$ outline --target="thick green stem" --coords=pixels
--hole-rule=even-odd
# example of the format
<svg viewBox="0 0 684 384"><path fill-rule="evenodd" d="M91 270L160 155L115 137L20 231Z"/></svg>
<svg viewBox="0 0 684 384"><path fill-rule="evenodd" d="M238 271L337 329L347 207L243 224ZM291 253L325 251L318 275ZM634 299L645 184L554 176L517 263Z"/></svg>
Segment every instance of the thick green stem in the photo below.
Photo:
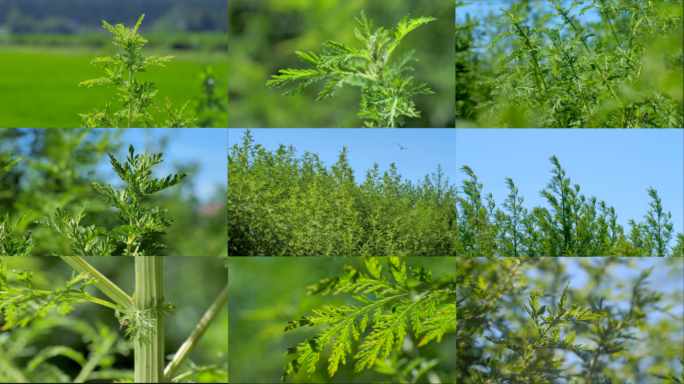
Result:
<svg viewBox="0 0 684 384"><path fill-rule="evenodd" d="M143 341L141 335L136 336L134 347L134 355L135 367L134 378L136 383L164 383L164 321L163 314L158 311L150 311L142 315L150 317L147 319L154 323L154 332L148 335L149 343ZM135 309L139 311L151 307L155 307L163 301L163 256L135 256L136 277Z"/></svg>
<svg viewBox="0 0 684 384"><path fill-rule="evenodd" d="M94 285L117 304L125 310L134 310L134 305L133 300L125 292L96 269L89 264L80 256L61 256L62 259L76 270L76 271L87 274L91 277L96 279ZM104 302L99 304L107 305Z"/></svg>
<svg viewBox="0 0 684 384"><path fill-rule="evenodd" d="M209 326L219 313L224 304L226 304L228 300L228 286L227 284L221 293L199 322L196 327L188 338L179 349L169 364L166 368L164 373L167 381L170 381L172 376L190 354L201 338Z"/></svg>

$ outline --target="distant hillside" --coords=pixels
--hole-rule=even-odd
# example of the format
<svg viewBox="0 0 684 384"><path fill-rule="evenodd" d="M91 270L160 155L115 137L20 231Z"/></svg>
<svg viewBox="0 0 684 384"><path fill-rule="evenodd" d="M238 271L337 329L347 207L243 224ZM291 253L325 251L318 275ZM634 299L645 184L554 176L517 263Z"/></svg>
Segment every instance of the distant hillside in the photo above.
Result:
<svg viewBox="0 0 684 384"><path fill-rule="evenodd" d="M6 33L55 33L74 34L98 31L106 32L102 28L102 19L112 24L122 23L128 26L133 26L143 12L146 17L140 31L169 32L178 31L201 32L227 32L227 0L61 0L0 0L0 23Z"/></svg>

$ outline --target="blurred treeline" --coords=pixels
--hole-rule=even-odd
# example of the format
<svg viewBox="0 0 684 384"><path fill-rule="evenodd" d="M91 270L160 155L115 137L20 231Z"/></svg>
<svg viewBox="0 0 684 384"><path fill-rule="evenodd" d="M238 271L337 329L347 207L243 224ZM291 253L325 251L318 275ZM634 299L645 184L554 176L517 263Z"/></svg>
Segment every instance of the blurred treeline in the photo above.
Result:
<svg viewBox="0 0 684 384"><path fill-rule="evenodd" d="M362 258L229 258L231 291L229 303L230 317L229 360L231 383L278 383L283 373L283 368L295 356L283 356L287 349L315 336L329 326L302 327L293 331L283 332L289 322L311 315L311 309L319 309L324 306L358 305L351 293L307 295L307 287L317 283L322 279L342 276L345 265L349 265L366 274ZM354 372L355 359L351 357L357 353L362 340L370 331L370 325L374 323L369 320L369 327L352 346L351 356L347 355L346 365L340 364L339 369L331 379L328 373L327 367L332 349L331 345L324 346L314 374L308 377L304 365L292 379L287 380L291 383L373 383L388 382L394 377L381 373L380 363L376 361L374 366L359 373ZM407 340L402 351L396 354L399 359L412 359L418 356L440 361L433 369L433 375L423 375L419 382L430 383L428 376L436 377L435 371L452 376L456 367L455 354L455 333L446 333L440 343L433 341L419 348L411 326L406 324ZM431 272L434 279L456 274L456 257L409 257L402 260L408 268L422 267ZM379 258L383 268L383 275L387 276L385 258Z"/></svg>
<svg viewBox="0 0 684 384"><path fill-rule="evenodd" d="M409 73L419 83L425 83L436 93L432 95L420 95L413 98L422 117L407 119L406 127L454 127L452 80L450 65L453 52L451 39L453 6L447 2L436 1L388 0L330 0L314 1L230 0L229 5L229 66L231 73L228 84L230 109L228 126L241 128L284 127L357 127L361 125L357 114L361 97L358 88L347 86L336 92L333 98L316 102L317 95L324 87L323 82L307 87L302 94L291 97L282 96L285 90L266 87L266 82L282 68L311 68L301 61L294 51L323 53L322 43L330 39L359 49L362 44L355 36L356 19L363 9L367 18L373 21L373 29L380 27L387 29L395 26L397 22L410 13L410 17L431 16L438 20L412 32L403 39L394 56L415 48L417 61L409 63L416 70Z"/></svg>
<svg viewBox="0 0 684 384"><path fill-rule="evenodd" d="M68 241L54 232L28 224L29 220L53 217L58 207L72 214L87 203L86 215L82 222L83 226L93 225L110 229L119 226L120 222L113 209L104 203L93 187L92 182L117 185L121 181L111 168L107 152L111 152L122 163L126 160L116 154L119 149L129 145L120 141L124 128L115 129L55 128L2 128L0 132L0 158L11 152L14 159L24 154L24 159L6 172L0 172L0 214L4 217L8 212L12 223L25 212L33 210L18 226L15 237L23 236L29 229L36 244L32 252L33 256L70 255L72 251ZM147 207L172 207L165 216L174 222L167 230L167 235L158 235L153 239L168 245L165 255L217 256L226 254L225 236L225 209L218 209L205 214L192 188L192 174L197 172L198 164L174 164L173 173L186 172L189 176L181 184L146 199L142 204ZM107 174L103 175L95 168L104 158L107 164ZM168 142L168 137L157 143L159 149L154 153L163 152ZM216 203L223 204L225 193L218 191L215 198ZM136 148L136 153L143 153L147 148ZM167 176L155 174L151 177L163 177Z"/></svg>
<svg viewBox="0 0 684 384"><path fill-rule="evenodd" d="M365 180L357 185L353 171L348 165L346 147L341 150L338 161L328 169L322 164L317 155L307 152L300 158L295 157L295 148L282 146L274 153L254 144L248 129L241 145L235 144L228 152L228 254L235 256L433 256L456 255L456 189L444 179L440 168L429 177L415 184L402 182L394 164L380 176L377 163L372 170L367 170Z"/></svg>
<svg viewBox="0 0 684 384"><path fill-rule="evenodd" d="M56 311L50 312L45 319L36 319L23 328L18 326L0 333L0 350L3 354L3 367L0 377L1 382L14 382L13 367L19 369L28 377L45 382L73 382L83 367L77 362L79 352L86 360L101 356L100 367L90 374L88 382L110 382L114 379L133 379L134 362L132 344L125 335L112 309L92 303L80 303L73 306L73 311L63 317ZM175 354L228 282L227 269L223 267L225 262L216 257L164 257L164 299L176 307L175 314L165 319L165 357ZM33 273L33 282L37 289L52 290L61 287L70 279L74 270L60 258L46 257L3 257L2 262L8 264L8 280L11 287L21 288L12 270L19 272L25 270ZM198 365L226 364L228 347L228 311L225 305L188 358ZM135 281L134 258L112 257L85 257L85 260L128 294L133 296ZM187 378L193 382L218 382L225 380L225 376L211 373L203 373ZM87 293L103 300L111 301L92 285L86 288ZM188 371L187 363L176 373L180 374ZM31 361L38 364L32 368L27 364ZM113 340L112 346L104 344ZM0 317L0 325L5 323ZM72 348L73 352L63 348Z"/></svg>
<svg viewBox="0 0 684 384"><path fill-rule="evenodd" d="M74 34L88 32L105 33L102 29L102 20L106 20L112 24L114 19L117 23L134 24L143 12L146 16L146 23L141 26L140 31L170 32L177 31L200 32L225 32L227 28L226 10L228 5L224 0L118 0L114 2L107 0L3 0L0 4L0 24L4 25L5 32L10 34L43 33Z"/></svg>
<svg viewBox="0 0 684 384"><path fill-rule="evenodd" d="M684 110L682 75L682 0L558 1L565 11L573 7L569 14L573 24L564 21L556 10L550 8L551 0L513 0L501 2L500 7L519 17L520 30L505 21L504 13L495 7L485 12L476 13L479 1L456 0L455 57L456 128L681 128ZM545 87L534 83L536 65ZM606 7L604 12L594 8L584 14L589 5ZM598 74L596 68L601 69L605 74Z"/></svg>
<svg viewBox="0 0 684 384"><path fill-rule="evenodd" d="M518 382L513 378L524 377L530 382L587 384L594 383L681 383L684 378L684 308L683 304L684 259L584 258L456 258L458 276L457 382L465 384ZM588 323L575 323L561 332L560 340L571 334L577 336L573 344L587 345L589 349L572 351L559 348L542 348L526 356L528 370L523 373L523 354L493 343L484 337L509 339L516 347L528 349L541 338L531 317L529 296L535 291L539 296L539 306L545 306L544 318L551 317L558 311L560 295L569 283L565 317L573 306L599 314L599 318Z"/></svg>

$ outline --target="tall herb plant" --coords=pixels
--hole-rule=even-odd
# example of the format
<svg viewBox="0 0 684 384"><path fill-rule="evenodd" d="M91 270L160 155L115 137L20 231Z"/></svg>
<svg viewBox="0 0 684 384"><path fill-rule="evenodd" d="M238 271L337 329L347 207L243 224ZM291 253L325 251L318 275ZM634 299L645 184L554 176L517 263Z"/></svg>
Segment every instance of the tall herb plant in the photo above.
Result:
<svg viewBox="0 0 684 384"><path fill-rule="evenodd" d="M86 206L81 207L74 217L70 216L68 212L58 208L54 218L47 218L30 222L41 227L50 229L71 241L74 255L85 256L111 256L117 248L117 241L123 244L122 256L151 256L166 248L164 244L154 241L155 236L164 234L164 230L173 223L162 216L170 209L146 208L142 204L145 199L158 192L176 185L185 178L188 174L170 175L163 179L150 179L153 166L162 162L161 158L163 153L149 155L146 150L143 154L134 155L134 147L130 144L128 162L121 165L113 155L109 154L112 168L127 185L118 190L111 185L104 186L97 182L93 183L95 188L105 203L119 210L116 214L121 222L121 226L110 231L102 227L80 225L85 215ZM0 225L0 256L27 256L34 245L29 232L23 240L17 240L11 236L18 222L31 212L25 212L14 225L9 224L9 215ZM16 163L20 159L14 159L7 167ZM10 159L9 154L4 161Z"/></svg>
<svg viewBox="0 0 684 384"><path fill-rule="evenodd" d="M539 194L547 200L550 208L536 207L531 210L523 207L524 198L520 194L512 179L506 177L506 183L510 192L501 208L497 208L491 194L483 195L482 186L473 170L465 165L460 170L469 177L462 182L462 188L457 193L456 243L459 255L470 256L638 256L646 257L684 256L684 234L674 232L671 213L665 211L656 190L650 187L647 192L653 200L642 224L631 219L629 233L617 221L617 215L612 207L594 197L587 197L580 193L579 185L572 185L558 159L553 155L549 160L553 165L553 178ZM676 244L670 244L676 236Z"/></svg>
<svg viewBox="0 0 684 384"><path fill-rule="evenodd" d="M335 90L345 84L361 87L361 108L359 115L367 127L395 128L404 125L404 117L420 117L420 112L416 110L412 99L413 95L434 93L424 83L415 84L412 77L402 73L414 69L407 65L413 58L414 50L408 51L391 62L390 57L405 36L413 30L436 19L432 17L423 17L408 20L408 14L392 29L379 28L373 31L372 22L367 19L363 11L355 29L356 36L364 45L363 50L330 40L323 43L329 50L320 55L313 53L296 52L303 62L313 65L317 69L288 69L280 70L281 75L273 75L266 85L280 87L294 83L295 87L283 94L292 95L300 93L309 85L320 80L326 80L325 89L319 93L317 101L332 97Z"/></svg>
<svg viewBox="0 0 684 384"><path fill-rule="evenodd" d="M352 345L363 336L364 340L357 349L355 373L375 366L377 371L391 376L392 382L402 383L415 382L423 375L431 376L431 381L446 382L450 380L449 373L440 369L440 360L434 359L428 360L420 354L420 348L431 342L440 342L445 335L456 331L456 296L454 274L449 273L439 278L432 278L432 273L422 268L410 268L397 257L388 257L386 270L393 280L389 280L382 274L382 266L376 257L365 258L366 274L349 265L344 266L344 275L326 278L308 287L308 294L351 293L360 306L324 306L320 309L312 309L313 315L289 322L285 332L304 326L326 325L330 326L314 337L288 349L284 356L298 355L285 366L282 381L295 376L306 363L309 377L315 372L316 366L324 347L328 344L332 344L332 352L328 362L328 373L331 377L337 372L340 362L345 365L347 354L352 354ZM366 327L373 329L366 335Z"/></svg>
<svg viewBox="0 0 684 384"><path fill-rule="evenodd" d="M582 271L589 276L583 288L570 288L568 281L572 277L567 259L551 258L457 258L457 346L458 382L467 384L520 383L556 383L571 382L580 384L621 382L678 383L684 378L680 365L683 345L684 315L672 305L681 300L681 291L666 295L649 288L649 279L654 267L640 270L637 277L625 282L614 269L618 267L634 270L639 259L615 258L573 259L573 275ZM672 271L676 284L681 284L684 265L681 258L658 259L655 268ZM590 344L584 345L574 340L585 340Z"/></svg>
<svg viewBox="0 0 684 384"><path fill-rule="evenodd" d="M441 169L417 183L404 183L394 164L390 164L390 169L381 174L377 164L367 171L363 183L357 184L347 159L348 153L344 146L340 152L339 160L329 169L322 164L316 154L305 153L302 157L296 158L294 148L282 146L273 153L256 144L247 129L241 145L236 144L229 149L228 168L230 187L228 191L228 254L236 256L379 256L387 255L412 256L456 256L456 211L455 188L443 176Z"/></svg>
<svg viewBox="0 0 684 384"><path fill-rule="evenodd" d="M480 103L477 107L481 125L502 127L581 128L593 127L622 128L676 128L684 125L682 41L682 2L678 0L574 0L570 3L559 0L547 0L549 12L535 23L530 20L527 1L523 7L513 3L511 8L500 8L501 16L496 26L503 31L492 40L488 47L501 46L500 68L495 75L482 75L480 83L492 88L492 99ZM601 21L583 23L577 18L588 12L596 12ZM547 26L551 19L555 24Z"/></svg>
<svg viewBox="0 0 684 384"><path fill-rule="evenodd" d="M4 330L12 330L18 326L22 328L31 322L38 321L56 311L63 317L72 311L74 305L87 302L98 304L113 310L125 333L133 342L135 364L134 383L147 383L181 382L191 375L203 371L227 371L227 364L200 368L191 363L189 372L174 376L184 364L199 340L218 314L221 307L227 303L227 284L168 365L164 368L164 318L173 314L176 307L164 301L163 276L163 258L159 256L136 256L135 261L135 292L131 297L80 256L61 256L62 260L75 270L71 278L64 286L51 291L39 290L33 283L33 272L14 272L17 280L24 288L15 288L9 284L6 263L0 264L0 305L5 321ZM81 332L85 329L92 341L100 340L104 343L86 360L75 351L65 347L58 347L42 352L24 370L17 367L13 361L0 353L0 362L15 382L29 382L28 378L39 377L40 372L33 371L52 355L63 355L75 360L84 366L74 382L85 382L98 365L109 366L103 359L112 353L116 337L100 325L99 336L86 326L72 321L50 321L48 316L48 326L63 325L79 328ZM88 285L94 285L112 301L98 299L86 292ZM59 370L44 369L42 372L54 380Z"/></svg>
<svg viewBox="0 0 684 384"><path fill-rule="evenodd" d="M80 114L85 127L117 127L124 120L129 128L137 124L141 127L149 127L149 121L153 119L146 108L150 107L160 110L159 106L153 101L157 91L154 83L139 82L135 74L148 72L145 67L162 66L171 60L174 56L150 56L146 57L142 55L142 48L148 41L136 33L144 18L144 13L133 28L127 30L123 24L111 25L103 20L103 27L115 35L113 44L124 49L127 53L93 59L90 64L101 64L107 73L106 77L84 81L79 84L89 88L95 85L115 86L120 92L118 101L122 102L124 108L110 115L111 102L107 103L102 111L96 109L94 113ZM165 112L167 116L165 122L154 127L176 128L187 127L193 124L195 119L182 117L189 101L179 110L173 109L170 101L167 97Z"/></svg>

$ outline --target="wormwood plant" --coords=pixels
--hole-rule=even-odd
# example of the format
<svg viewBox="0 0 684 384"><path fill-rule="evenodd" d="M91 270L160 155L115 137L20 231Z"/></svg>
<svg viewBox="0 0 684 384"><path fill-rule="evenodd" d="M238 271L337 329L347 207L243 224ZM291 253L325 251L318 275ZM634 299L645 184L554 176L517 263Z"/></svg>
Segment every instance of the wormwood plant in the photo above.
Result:
<svg viewBox="0 0 684 384"><path fill-rule="evenodd" d="M682 92L682 1L675 0L574 0L570 3L559 0L546 0L551 11L534 24L522 7L515 5L508 9L500 8L502 15L496 26L504 30L489 45L488 49L498 44L507 44L501 59L501 69L493 76L484 76L480 81L493 89L493 99L476 106L482 109L487 120L498 126L509 127L583 128L588 127L657 128L675 128L684 126ZM601 20L595 23L581 22L577 17L594 10ZM552 18L557 22L548 28L547 22Z"/></svg>
<svg viewBox="0 0 684 384"><path fill-rule="evenodd" d="M482 57L477 51L476 34L475 30L481 22L467 14L464 23L456 22L455 43L455 68L456 78L455 87L456 107L456 119L475 119L475 106L487 100L490 93L489 86L482 84L478 82L480 76L492 72L493 61ZM462 1L458 0L455 4L457 16L461 8L467 4Z"/></svg>
<svg viewBox="0 0 684 384"><path fill-rule="evenodd" d="M544 364L536 360L535 352L542 349L562 349L572 351L587 350L588 346L579 344L572 344L575 338L575 331L570 333L561 341L561 327L568 328L571 324L588 323L598 318L598 315L589 310L582 311L576 303L570 310L566 308L568 284L562 294L555 313L549 312L547 316L543 317L547 310L546 306L539 306L537 293L533 290L528 299L529 307L524 304L524 308L531 317L530 323L538 334L532 341L523 340L523 345L518 345L506 338L496 339L485 336L487 340L513 351L521 356L520 367L522 373L520 377L514 376L516 380L524 382L534 377L544 380L555 379L550 375L546 374Z"/></svg>
<svg viewBox="0 0 684 384"><path fill-rule="evenodd" d="M323 43L329 50L320 55L313 53L295 52L303 61L316 67L316 69L290 69L280 70L281 75L273 75L266 85L280 87L292 83L298 84L283 95L294 95L302 92L306 86L317 81L326 80L325 89L319 93L317 101L331 97L336 89L345 83L361 87L361 109L358 115L363 119L366 126L395 128L404 124L404 117L419 117L420 112L416 110L412 99L413 95L434 93L423 83L418 85L414 84L412 76L403 75L403 72L414 69L406 65L413 59L414 49L403 54L390 65L390 57L401 41L409 32L436 19L432 17L423 17L408 20L408 15L401 20L394 29L379 28L372 32L372 21L367 20L363 11L355 29L356 36L366 47L361 50L330 40Z"/></svg>
<svg viewBox="0 0 684 384"><path fill-rule="evenodd" d="M474 256L684 256L684 234L676 233L676 246L670 244L675 235L670 213L665 211L655 189L649 187L647 191L652 200L643 224L630 219L630 230L627 234L621 225L617 224L617 216L613 207L593 197L588 198L581 194L579 185L572 185L557 157L553 156L549 159L554 167L552 180L539 194L547 200L550 208L535 207L530 211L523 207L524 198L518 195L518 191L512 179L505 178L510 192L503 204L503 209L496 208L492 195L482 196L482 185L471 168L465 165L461 169L470 179L464 180L461 191L464 195L459 196L457 190L457 246L460 250L458 254Z"/></svg>
<svg viewBox="0 0 684 384"><path fill-rule="evenodd" d="M308 287L308 294L353 293L352 297L363 305L335 306L326 306L312 311L314 315L290 322L285 331L293 330L306 325L311 326L323 324L331 326L315 337L287 350L285 356L297 354L297 358L286 365L282 381L295 376L305 363L309 377L314 372L321 353L325 345L332 344L332 353L328 361L328 372L331 378L337 371L340 363L346 364L346 355L352 353L352 337L355 341L365 335L356 355L355 373L371 367L377 362L379 371L393 376L393 382L403 383L416 382L423 374L438 375L440 361L405 355L401 351L403 345L406 349L405 339L412 339L411 332L407 328L407 321L416 338L420 337L417 347L423 346L434 340L440 342L444 335L456 330L455 282L451 274L439 279L432 279L431 272L421 268L409 268L396 257L389 257L387 261L388 270L394 282L383 277L381 263L375 258L366 258L365 263L368 273L364 273L348 265L344 267L345 276L326 278ZM370 317L373 330L365 336ZM372 292L375 298L366 295Z"/></svg>
<svg viewBox="0 0 684 384"><path fill-rule="evenodd" d="M148 41L136 33L144 17L144 13L139 19L134 28L126 29L123 24L111 25L103 20L103 27L115 35L113 44L125 49L126 53L92 59L91 64L102 64L102 68L107 72L107 77L89 80L80 83L79 86L83 85L89 88L95 85L115 86L120 92L118 101L123 102L123 108L110 116L109 112L112 102L107 103L102 111L96 110L92 113L78 115L82 117L84 127L117 127L125 119L129 128L136 122L141 127L149 127L149 120L154 120L146 109L150 107L160 110L159 106L152 100L157 93L154 83L139 82L135 74L147 72L146 67L151 66L165 66L164 63L168 62L175 56L153 56L143 57L141 50ZM189 101L179 110L172 110L172 104L167 97L165 112L167 116L164 123L154 127L178 128L191 126L195 119L182 117Z"/></svg>
<svg viewBox="0 0 684 384"><path fill-rule="evenodd" d="M165 248L164 244L152 241L154 236L165 234L164 229L172 225L172 220L167 220L163 216L170 208L162 209L158 207L148 208L142 206L142 202L153 194L179 184L188 174L170 175L163 179L150 179L153 166L162 162L161 158L163 153L148 155L147 150L142 154L135 155L133 146L129 145L128 163L121 164L110 154L110 162L114 170L127 185L118 190L110 185L104 186L97 182L92 183L105 203L119 210L115 213L121 222L121 226L110 231L104 228L93 226L83 226L79 223L84 218L87 205L80 208L73 218L65 211L58 208L54 217L30 222L54 231L72 242L74 255L85 256L111 256L117 248L116 242L123 243L122 256L150 256ZM0 225L0 256L27 256L33 246L30 231L23 240L12 239L11 235L18 222L31 212L26 212L14 225L8 225L8 214Z"/></svg>
<svg viewBox="0 0 684 384"><path fill-rule="evenodd" d="M493 259L467 258L457 260L459 272L464 272L457 277L458 300L457 307L458 324L457 329L458 382L467 384L512 383L572 383L585 384L625 382L646 382L679 383L684 377L678 371L676 361L681 360L684 322L681 312L670 311L678 299L649 289L647 280L654 267L642 270L636 279L623 283L609 268L614 265L634 269L635 259L617 258L574 259L575 271L582 270L589 275L588 283L582 289L563 288L561 281L569 278L566 259L510 258ZM681 284L682 259L660 259L655 268L673 269ZM561 295L555 305L543 305L541 300ZM590 340L590 345L574 344L576 338ZM646 316L659 311L664 315L658 320ZM580 304L568 305L571 301L587 304L590 308L582 310ZM534 267L540 273L537 279L530 273ZM544 293L528 288L532 283ZM580 361L565 359L573 354ZM614 291L624 287L625 294ZM644 364L651 357L656 362Z"/></svg>
<svg viewBox="0 0 684 384"><path fill-rule="evenodd" d="M16 239L11 236L19 222L21 222L31 211L24 213L24 214L12 224L9 220L9 213L7 213L0 223L0 255L9 255L26 256L30 252L34 245L30 230L23 239ZM0 176L22 160L24 156L18 158L12 159L12 154L10 153L0 159Z"/></svg>
<svg viewBox="0 0 684 384"><path fill-rule="evenodd" d="M282 146L273 153L256 144L247 129L241 145L235 144L228 153L228 172L231 178L228 193L228 255L239 256L456 256L456 211L455 188L441 172L441 167L417 183L403 182L394 164L381 174L377 163L367 171L363 183L357 184L354 173L347 160L348 152L344 146L340 152L338 161L328 169L319 159L317 154L308 153L296 158L294 148Z"/></svg>
<svg viewBox="0 0 684 384"><path fill-rule="evenodd" d="M87 322L68 317L48 317L32 320L32 327L16 328L11 332L3 332L0 336L0 379L3 383L42 382L68 382L81 383L87 378L91 380L115 380L122 382L133 378L133 371L113 369L117 355L128 356L133 349L133 341L120 337L118 333L98 321L94 325ZM77 334L88 346L88 355L63 345L54 345L48 346L36 352L38 343L45 335L57 333L56 332ZM73 379L48 360L57 356L65 357L80 365L81 369L77 376ZM19 368L12 362L16 359L20 359L28 355L32 356L23 370Z"/></svg>
<svg viewBox="0 0 684 384"><path fill-rule="evenodd" d="M22 328L31 322L45 317L56 311L60 317L67 315L77 304L87 302L96 303L115 310L115 314L122 327L126 327L125 334L133 341L135 365L134 380L138 383L185 382L188 376L201 371L227 370L227 366L198 367L190 363L190 371L175 377L177 370L183 366L188 356L227 300L227 285L168 365L164 369L164 318L177 308L163 300L163 258L158 256L135 257L135 272L136 290L131 298L124 291L79 256L61 256L75 271L64 286L51 291L38 289L33 282L33 272L14 272L17 280L24 288L14 288L9 284L6 263L0 264L0 306L6 323L1 330L10 330L18 326ZM105 369L110 367L113 360L103 361L106 356L110 355L117 339L106 327L100 325L99 337L88 329L91 341L101 341L87 361L77 351L64 347L53 347L38 354L24 370L16 366L12 360L3 354L0 345L0 363L15 382L29 382L28 378L40 377L41 374L64 379L65 375L55 367L47 366L48 370L34 372L47 358L58 355L69 357L84 367L74 382L83 382L88 379L99 364ZM102 300L89 295L85 289L90 285L94 285L113 301ZM76 323L67 320L55 322L54 317L47 317L48 324L54 325L63 324L72 326ZM10 351L9 356L15 355L20 345ZM78 325L80 331L87 325Z"/></svg>

